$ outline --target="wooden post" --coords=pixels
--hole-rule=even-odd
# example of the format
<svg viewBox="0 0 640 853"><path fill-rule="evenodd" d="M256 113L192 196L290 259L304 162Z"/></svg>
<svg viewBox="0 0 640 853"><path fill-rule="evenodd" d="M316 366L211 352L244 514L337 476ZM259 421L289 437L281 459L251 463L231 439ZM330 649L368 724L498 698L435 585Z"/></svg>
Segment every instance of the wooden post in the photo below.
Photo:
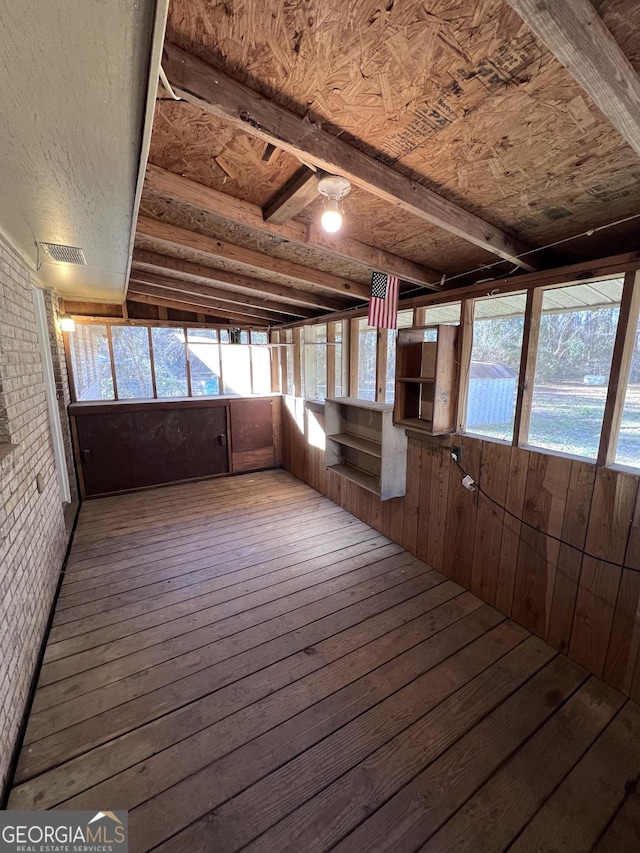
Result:
<svg viewBox="0 0 640 853"><path fill-rule="evenodd" d="M111 324L107 324L106 326L108 346L110 361L112 379L114 394L114 400L118 400L117 384L112 337L112 328Z"/></svg>
<svg viewBox="0 0 640 853"><path fill-rule="evenodd" d="M469 384L469 377L473 339L474 304L475 300L469 298L463 300L461 304L461 318L458 333L458 356L457 385L458 389L457 398L456 431L464 431L464 422L466 414Z"/></svg>
<svg viewBox="0 0 640 853"><path fill-rule="evenodd" d="M604 466L611 465L615 460L617 446L633 355L640 311L640 271L626 273L612 360L598 455L598 464Z"/></svg>
<svg viewBox="0 0 640 853"><path fill-rule="evenodd" d="M388 344L389 330L378 328L376 338L377 343L376 358L376 402L386 402L386 376L388 352Z"/></svg>
<svg viewBox="0 0 640 853"><path fill-rule="evenodd" d="M542 288L534 288L528 292L525 311L522 349L516 405L514 432L514 442L518 447L527 444L530 425L535 367L540 329L543 296L544 292Z"/></svg>

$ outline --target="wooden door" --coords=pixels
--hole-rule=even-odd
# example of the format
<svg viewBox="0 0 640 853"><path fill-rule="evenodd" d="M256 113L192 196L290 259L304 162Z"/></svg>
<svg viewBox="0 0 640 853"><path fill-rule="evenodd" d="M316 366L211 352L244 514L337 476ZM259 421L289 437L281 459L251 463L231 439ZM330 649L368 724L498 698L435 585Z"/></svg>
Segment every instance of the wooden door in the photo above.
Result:
<svg viewBox="0 0 640 853"><path fill-rule="evenodd" d="M219 406L210 408L182 408L164 411L164 439L166 468L168 481L184 480L221 474L229 472L227 437L227 406Z"/></svg>

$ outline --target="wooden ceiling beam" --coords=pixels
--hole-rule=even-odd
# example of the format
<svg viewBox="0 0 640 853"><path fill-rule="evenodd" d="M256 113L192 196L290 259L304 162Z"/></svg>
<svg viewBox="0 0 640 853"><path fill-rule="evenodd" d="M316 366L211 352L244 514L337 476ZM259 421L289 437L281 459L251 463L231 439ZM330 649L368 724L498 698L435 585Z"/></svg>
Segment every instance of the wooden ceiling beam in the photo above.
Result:
<svg viewBox="0 0 640 853"><path fill-rule="evenodd" d="M282 302L312 307L317 309L342 310L353 304L352 299L331 296L326 293L281 285L255 279L235 273L206 266L179 258L141 249L134 249L132 269L162 274L180 279L194 280L228 286L236 290L250 294L265 294L276 297Z"/></svg>
<svg viewBox="0 0 640 853"><path fill-rule="evenodd" d="M132 281L127 292L127 298L134 294L163 299L170 299L188 304L211 308L219 313L232 319L244 318L247 322L250 318L262 320L271 324L283 322L282 315L253 307L227 303L201 295L182 292L178 290L172 290L156 285L142 282Z"/></svg>
<svg viewBox="0 0 640 853"><path fill-rule="evenodd" d="M250 294L235 292L213 287L207 284L192 282L142 270L132 270L130 278L131 282L151 284L177 292L208 297L224 302L258 308L278 314L308 318L317 315L318 311L305 307L286 304L263 298L259 293Z"/></svg>
<svg viewBox="0 0 640 853"><path fill-rule="evenodd" d="M281 239L292 244L311 248L330 256L361 264L372 271L383 271L395 275L402 280L418 284L433 290L440 290L441 272L424 267L407 259L338 234L330 236L315 225L307 226L303 223L291 220L282 225L265 221L260 207L178 175L150 163L146 170L145 189L215 215L234 223L248 227Z"/></svg>
<svg viewBox="0 0 640 853"><path fill-rule="evenodd" d="M513 0L508 0L509 4L556 58L564 65L587 94L638 155L640 155L640 78L597 12L590 0Z"/></svg>
<svg viewBox="0 0 640 853"><path fill-rule="evenodd" d="M265 328L269 326L269 322L240 315L234 315L206 306L193 304L169 298L151 296L133 291L127 294L127 301L135 303L148 304L180 311L188 311L195 314L199 313L210 317L225 325L232 323L238 323L245 326Z"/></svg>
<svg viewBox="0 0 640 853"><path fill-rule="evenodd" d="M345 176L355 185L380 198L489 252L528 270L536 269L536 263L520 256L530 248L507 233L440 196L431 190L324 131L320 127L259 95L244 85L171 43L164 44L162 65L177 96L226 121L231 125L278 147L330 173Z"/></svg>
<svg viewBox="0 0 640 853"><path fill-rule="evenodd" d="M278 224L283 224L295 216L310 204L317 200L319 196L318 187L318 173L303 165L267 203L263 209L263 221Z"/></svg>
<svg viewBox="0 0 640 853"><path fill-rule="evenodd" d="M252 268L279 274L292 279L308 283L333 292L344 293L355 297L368 298L370 291L369 285L346 279L321 271L313 269L279 258L182 228L173 225L169 223L144 216L140 216L137 223L136 232L164 246L175 248L190 249L213 258L234 262Z"/></svg>

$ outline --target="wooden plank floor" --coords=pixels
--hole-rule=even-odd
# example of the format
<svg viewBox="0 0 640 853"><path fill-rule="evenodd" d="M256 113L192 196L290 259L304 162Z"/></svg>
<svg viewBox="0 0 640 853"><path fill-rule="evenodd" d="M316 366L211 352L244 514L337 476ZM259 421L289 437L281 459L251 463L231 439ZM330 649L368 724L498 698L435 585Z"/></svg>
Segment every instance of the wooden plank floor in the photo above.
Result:
<svg viewBox="0 0 640 853"><path fill-rule="evenodd" d="M171 487L83 504L9 802L11 809L47 808L128 809L133 851L337 851L581 851L636 851L640 842L640 709L576 664L287 473L276 471Z"/></svg>

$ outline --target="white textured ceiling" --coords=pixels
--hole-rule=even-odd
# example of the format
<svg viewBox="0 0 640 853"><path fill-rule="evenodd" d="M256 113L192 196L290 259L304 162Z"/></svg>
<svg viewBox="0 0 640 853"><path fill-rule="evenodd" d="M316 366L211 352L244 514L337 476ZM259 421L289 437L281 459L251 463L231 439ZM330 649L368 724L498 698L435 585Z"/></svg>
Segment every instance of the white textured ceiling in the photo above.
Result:
<svg viewBox="0 0 640 853"><path fill-rule="evenodd" d="M88 266L53 263L40 251L41 268L36 275L41 284L70 297L97 300L122 300L125 290L153 40L163 36L154 33L156 0L0 0L0 228L24 255L36 262L35 240L82 247Z"/></svg>

